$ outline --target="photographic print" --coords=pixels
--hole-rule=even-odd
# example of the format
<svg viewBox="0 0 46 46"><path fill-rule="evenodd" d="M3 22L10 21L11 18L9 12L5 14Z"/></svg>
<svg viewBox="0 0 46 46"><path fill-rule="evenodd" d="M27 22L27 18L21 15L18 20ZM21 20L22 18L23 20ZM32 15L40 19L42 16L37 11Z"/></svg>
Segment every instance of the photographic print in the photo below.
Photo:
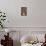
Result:
<svg viewBox="0 0 46 46"><path fill-rule="evenodd" d="M27 7L21 7L21 16L27 16Z"/></svg>

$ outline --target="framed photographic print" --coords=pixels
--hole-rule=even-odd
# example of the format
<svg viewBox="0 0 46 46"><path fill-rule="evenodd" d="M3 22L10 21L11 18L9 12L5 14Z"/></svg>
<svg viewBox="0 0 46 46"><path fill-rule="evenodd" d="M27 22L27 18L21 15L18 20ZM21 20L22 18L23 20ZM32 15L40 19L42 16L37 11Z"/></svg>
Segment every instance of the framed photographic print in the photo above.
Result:
<svg viewBox="0 0 46 46"><path fill-rule="evenodd" d="M21 7L21 16L27 16L27 7Z"/></svg>

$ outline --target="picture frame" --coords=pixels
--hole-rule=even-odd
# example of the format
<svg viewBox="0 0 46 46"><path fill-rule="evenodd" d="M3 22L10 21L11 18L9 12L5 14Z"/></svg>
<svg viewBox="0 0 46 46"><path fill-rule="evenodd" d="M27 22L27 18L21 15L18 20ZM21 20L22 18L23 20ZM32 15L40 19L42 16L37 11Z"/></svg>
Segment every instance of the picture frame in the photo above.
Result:
<svg viewBox="0 0 46 46"><path fill-rule="evenodd" d="M27 7L21 7L21 16L27 16Z"/></svg>

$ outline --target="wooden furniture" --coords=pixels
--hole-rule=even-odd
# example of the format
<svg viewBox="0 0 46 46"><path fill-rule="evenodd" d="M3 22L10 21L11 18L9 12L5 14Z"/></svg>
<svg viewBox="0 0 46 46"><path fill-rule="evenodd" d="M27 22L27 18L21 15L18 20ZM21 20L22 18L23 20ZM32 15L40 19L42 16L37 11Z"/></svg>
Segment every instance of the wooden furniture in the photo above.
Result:
<svg viewBox="0 0 46 46"><path fill-rule="evenodd" d="M46 46L46 33L45 36L45 42L40 46Z"/></svg>
<svg viewBox="0 0 46 46"><path fill-rule="evenodd" d="M5 46L13 46L13 40L9 37L9 33L7 33L7 36L5 35L4 34L5 40L2 39L1 42L2 45Z"/></svg>

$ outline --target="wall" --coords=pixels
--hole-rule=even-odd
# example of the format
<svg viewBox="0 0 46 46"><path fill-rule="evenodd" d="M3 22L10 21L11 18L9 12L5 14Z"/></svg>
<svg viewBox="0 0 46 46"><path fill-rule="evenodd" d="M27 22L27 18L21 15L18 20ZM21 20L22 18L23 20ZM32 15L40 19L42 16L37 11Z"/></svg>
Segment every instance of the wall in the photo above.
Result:
<svg viewBox="0 0 46 46"><path fill-rule="evenodd" d="M0 8L1 10L6 12L7 17L8 21L6 25L8 27L46 27L46 7L45 3L46 5L46 0L6 0L8 1L4 0L0 0ZM28 10L28 15L26 16L21 16L20 14L21 10L21 6L22 7L25 6L28 8L27 12Z"/></svg>
<svg viewBox="0 0 46 46"><path fill-rule="evenodd" d="M32 26L37 26L42 27L46 27L46 20L45 22L46 18L46 4L45 6L46 2L45 4L46 0L32 0Z"/></svg>
<svg viewBox="0 0 46 46"><path fill-rule="evenodd" d="M8 21L6 25L8 27L13 27L20 26L18 27L27 25L28 27L28 24L32 23L29 21L31 18L31 12L30 14L31 10L31 1L30 0L28 1L29 0L23 1L25 0L21 1L23 0L6 0L8 1L4 0L1 0L0 3L1 8L0 6L0 8L1 10L6 12L7 17ZM21 13L21 7L25 7L24 6L28 8L27 12L28 10L27 16L24 17L24 15L22 18Z"/></svg>

